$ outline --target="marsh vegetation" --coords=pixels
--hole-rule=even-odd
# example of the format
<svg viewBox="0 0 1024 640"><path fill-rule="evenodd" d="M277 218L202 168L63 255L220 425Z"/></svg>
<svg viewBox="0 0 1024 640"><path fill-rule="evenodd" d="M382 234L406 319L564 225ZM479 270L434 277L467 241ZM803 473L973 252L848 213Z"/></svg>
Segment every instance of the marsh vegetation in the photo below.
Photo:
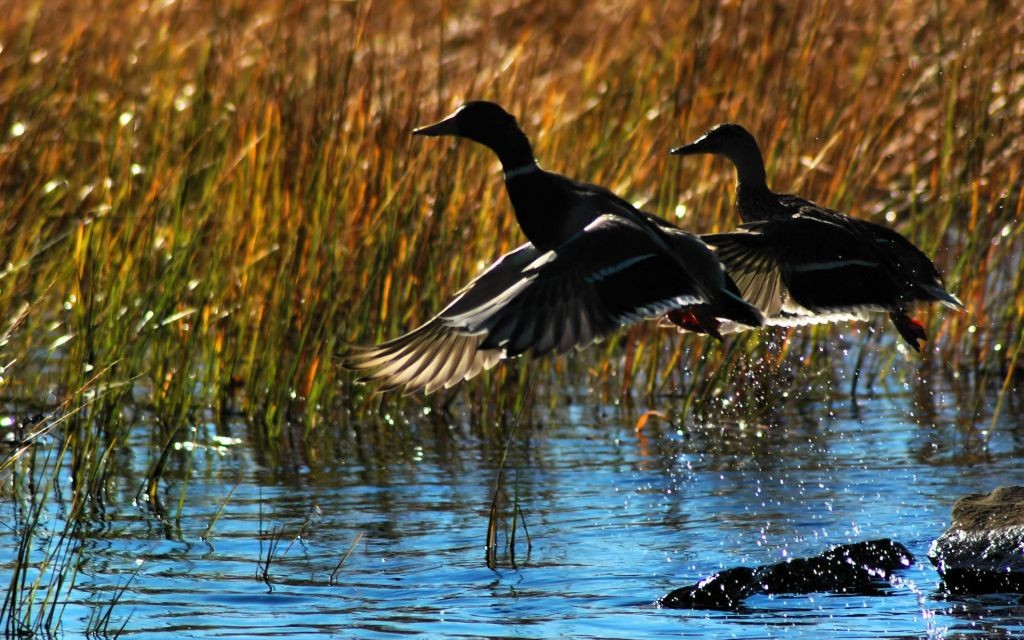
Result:
<svg viewBox="0 0 1024 640"><path fill-rule="evenodd" d="M518 410L526 403L516 459L544 460L543 425L551 420L636 422L655 410L681 431L708 424L776 424L807 406L832 414L830 399L900 390L926 428L939 392L955 426L935 445L961 463L990 460L990 444L1019 412L1024 314L1024 9L1014 2L802 3L488 2L324 2L253 0L227 2L0 2L0 385L4 458L2 465L4 624L8 634L54 631L97 544L142 521L157 540L212 539L225 520L254 514L252 484L353 474L368 485L385 480L393 464L414 468L426 445L447 465L469 449L495 465ZM569 358L509 362L455 389L426 398L375 395L333 362L343 345L391 338L424 321L483 266L521 241L493 156L465 145L417 141L409 134L470 97L497 100L518 116L547 167L604 185L695 233L733 229L733 175L719 163L671 160L667 151L717 122L736 121L759 134L773 186L896 228L932 256L968 311L921 310L931 339L920 356L906 352L878 323L746 334L720 342L643 325ZM97 592L84 628L113 635L128 618L117 611L119 598L136 584L127 576ZM296 526L262 538L295 539L319 516L308 509L288 520ZM720 447L756 448L742 437L723 436ZM237 512L232 486L249 487ZM356 543L356 535L340 542L335 561Z"/></svg>

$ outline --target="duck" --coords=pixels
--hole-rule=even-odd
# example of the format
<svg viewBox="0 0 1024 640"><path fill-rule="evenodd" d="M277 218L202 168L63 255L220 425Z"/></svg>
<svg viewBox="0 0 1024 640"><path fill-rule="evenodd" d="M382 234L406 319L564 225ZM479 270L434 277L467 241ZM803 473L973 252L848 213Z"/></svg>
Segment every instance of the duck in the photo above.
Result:
<svg viewBox="0 0 1024 640"><path fill-rule="evenodd" d="M413 130L415 136L464 138L485 146L497 155L516 220L527 241L498 259L462 289L437 315L405 334L381 344L351 348L342 357L342 366L361 373L360 382L377 383L382 391L395 389L429 394L465 381L505 359L529 353L535 357L583 348L627 325L669 313L681 328L722 338L717 329L721 321L759 327L763 321L759 310L744 300L711 248L702 239L636 207L604 187L577 181L539 167L529 140L514 117L493 101L470 101L439 122Z"/></svg>
<svg viewBox="0 0 1024 640"><path fill-rule="evenodd" d="M793 325L864 319L870 312L886 312L902 339L918 353L928 338L923 323L909 314L911 304L939 302L953 309L964 309L962 302L947 289L933 261L903 235L883 225L857 219L792 194L774 192L768 187L764 159L755 137L739 124L725 123L713 127L693 142L670 150L671 155L686 156L707 154L726 157L736 170L736 204L743 223L735 231L702 235L701 239L713 247L745 298L764 312L766 325Z"/></svg>

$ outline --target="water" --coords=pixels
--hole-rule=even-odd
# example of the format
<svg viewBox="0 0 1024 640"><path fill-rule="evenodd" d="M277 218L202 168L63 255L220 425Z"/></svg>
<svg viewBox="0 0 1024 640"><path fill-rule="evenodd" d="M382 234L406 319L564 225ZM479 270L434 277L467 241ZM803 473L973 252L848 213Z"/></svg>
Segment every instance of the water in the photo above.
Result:
<svg viewBox="0 0 1024 640"><path fill-rule="evenodd" d="M925 556L929 543L946 527L954 497L1023 481L1024 428L1019 417L1005 411L983 456L972 446L973 420L965 427L963 401L951 392L928 391L924 407L919 393L899 386L853 403L839 396L789 404L771 424L650 421L640 437L632 430L637 413L575 405L556 410L534 430L519 434L512 448L506 491L519 497L533 546L528 551L520 525L513 560L506 547L508 530L499 531L498 569L484 566L486 516L497 474L495 447L461 430L416 429L385 462L320 451L331 462L285 470L265 465L244 425L229 425L219 447L177 452L176 459L194 456L180 527L132 505L149 459L138 450L149 438L143 425L112 490L107 510L85 537L85 560L61 619L65 637L80 636L122 588L108 627L130 638L238 638L263 636L372 638L419 634L437 637L727 637L742 638L1011 637L1024 634L1024 606L1007 597L945 601L938 591L938 578ZM805 595L749 598L743 610L728 612L660 610L653 603L669 591L731 566L763 564L821 552L828 545L885 537L904 542L918 558L884 597ZM8 584L15 542L12 529L0 528L0 579ZM173 515L182 486L180 479L163 483L163 500ZM9 500L2 504L4 522L14 522L15 507ZM203 536L221 505L227 505L205 541ZM59 525L59 507L54 506L50 526Z"/></svg>

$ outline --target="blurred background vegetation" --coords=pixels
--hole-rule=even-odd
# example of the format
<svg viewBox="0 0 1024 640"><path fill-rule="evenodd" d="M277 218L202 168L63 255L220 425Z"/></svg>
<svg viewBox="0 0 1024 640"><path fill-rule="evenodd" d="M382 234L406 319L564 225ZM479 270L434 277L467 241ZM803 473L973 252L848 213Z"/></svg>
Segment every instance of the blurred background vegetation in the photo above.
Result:
<svg viewBox="0 0 1024 640"><path fill-rule="evenodd" d="M596 394L629 404L639 398L675 398L687 412L713 397L752 398L751 411L770 411L775 387L856 368L868 382L893 370L936 372L1000 394L972 393L977 404L1002 403L1019 370L1024 312L1024 192L1024 23L1019 2L684 3L668 2L414 2L238 0L228 2L19 0L0 3L0 288L2 393L15 459L30 450L33 436L59 434L74 459L101 466L142 412L152 419L153 478L158 478L167 449L195 426L243 416L255 442L316 457L322 437L372 445L399 425L436 409L461 410L475 426L514 414L533 374L540 404ZM670 159L666 151L721 121L738 121L760 137L772 186L898 229L932 255L969 311L922 310L932 339L922 357L906 353L880 324L753 334L718 343L643 325L582 354L544 362L515 361L456 389L425 399L376 396L337 367L333 356L346 345L392 338L427 319L483 266L521 241L493 155L468 143L412 139L410 131L473 98L497 100L518 116L544 166L606 186L697 233L734 228L733 176L726 162Z"/></svg>

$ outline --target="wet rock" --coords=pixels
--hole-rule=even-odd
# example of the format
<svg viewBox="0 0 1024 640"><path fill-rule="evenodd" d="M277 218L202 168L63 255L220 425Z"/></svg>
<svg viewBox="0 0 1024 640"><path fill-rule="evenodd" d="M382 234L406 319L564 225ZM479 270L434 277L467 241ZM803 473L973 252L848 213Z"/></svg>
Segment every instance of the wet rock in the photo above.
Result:
<svg viewBox="0 0 1024 640"><path fill-rule="evenodd" d="M954 504L952 512L953 522L945 532L931 544L928 555L942 577L945 589L952 593L1024 593L1024 486L1001 487L988 494L973 494L962 497Z"/></svg>
<svg viewBox="0 0 1024 640"><path fill-rule="evenodd" d="M760 591L760 587L755 577L758 569L741 566L722 571L693 585L676 589L657 602L660 606L668 608L709 609L732 609L738 607L745 598Z"/></svg>
<svg viewBox="0 0 1024 640"><path fill-rule="evenodd" d="M669 608L710 609L731 609L739 607L744 599L755 594L795 594L817 592L827 592L847 594L880 595L889 584L888 579L892 572L908 567L914 560L913 555L901 543L886 539L881 539L852 544L835 546L815 557L792 560L754 568L736 567L718 573L693 585L674 590L659 601L658 605Z"/></svg>

